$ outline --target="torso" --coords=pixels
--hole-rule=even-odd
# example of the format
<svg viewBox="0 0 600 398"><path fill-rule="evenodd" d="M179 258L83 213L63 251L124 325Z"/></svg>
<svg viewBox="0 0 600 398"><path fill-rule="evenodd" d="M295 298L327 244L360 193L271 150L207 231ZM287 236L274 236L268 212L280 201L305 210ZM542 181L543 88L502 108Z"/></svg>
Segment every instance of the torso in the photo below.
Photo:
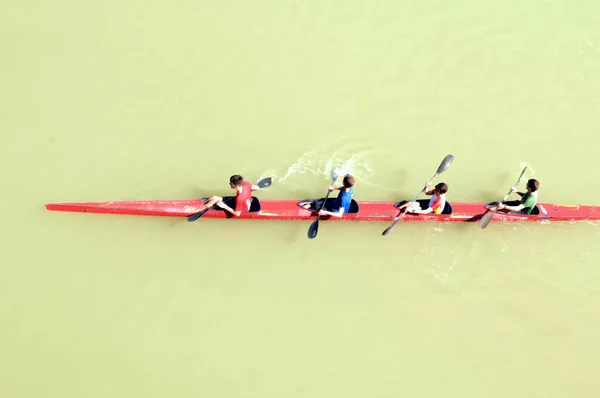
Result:
<svg viewBox="0 0 600 398"><path fill-rule="evenodd" d="M242 191L236 194L235 209L233 210L237 211L248 212L252 201L252 184L246 181L242 182Z"/></svg>
<svg viewBox="0 0 600 398"><path fill-rule="evenodd" d="M531 212L534 208L537 202L537 192L533 192L533 193L526 192L522 198L520 202L524 207L523 212L527 213L525 214L530 214Z"/></svg>
<svg viewBox="0 0 600 398"><path fill-rule="evenodd" d="M429 202L429 207L433 208L433 213L436 214L441 214L445 207L446 202L445 193L438 197L434 192Z"/></svg>
<svg viewBox="0 0 600 398"><path fill-rule="evenodd" d="M350 190L346 192L345 189L341 190L334 204L334 208L333 211L337 212L340 208L344 207L344 213L349 213L351 203L353 194L353 188L350 188Z"/></svg>

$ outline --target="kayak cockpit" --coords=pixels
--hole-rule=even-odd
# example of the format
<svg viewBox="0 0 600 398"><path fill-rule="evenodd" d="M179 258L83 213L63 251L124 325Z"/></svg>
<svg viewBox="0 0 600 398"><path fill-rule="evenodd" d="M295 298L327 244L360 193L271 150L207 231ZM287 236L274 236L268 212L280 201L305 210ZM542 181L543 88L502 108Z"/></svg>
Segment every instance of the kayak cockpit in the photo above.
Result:
<svg viewBox="0 0 600 398"><path fill-rule="evenodd" d="M448 201L446 201L444 208L441 214L443 215L447 215L452 214L453 210L452 207ZM421 199L416 201L419 203L421 209L428 209L430 200L428 199ZM399 207L409 201L403 200L405 201L401 201L394 204L394 207ZM431 213L428 215L436 215L432 213Z"/></svg>
<svg viewBox="0 0 600 398"><path fill-rule="evenodd" d="M539 206L535 205L530 214L526 214L523 210L521 211L508 211L504 209L500 210L498 210L499 213L511 215L517 215L534 216L538 216L540 215L540 211ZM503 203L507 205L510 206L518 206L520 203L520 201L516 200L512 201L508 201ZM485 207L489 209L490 206L494 206L498 204L498 202L490 202L485 205Z"/></svg>
<svg viewBox="0 0 600 398"><path fill-rule="evenodd" d="M307 210L318 211L321 207L325 198L321 198L319 199L306 199L298 202L298 206L304 207L303 204L310 203L310 207L307 208ZM336 199L337 198L326 198L324 209L328 211L335 211L338 209L333 209ZM359 212L360 208L357 202L352 198L348 214L356 214Z"/></svg>
<svg viewBox="0 0 600 398"><path fill-rule="evenodd" d="M249 212L252 213L260 212L261 208L260 200L256 197L252 197L252 201L250 207ZM223 199L224 203L228 205L230 207L235 210L236 201L236 197L234 196L225 196L227 197L223 197ZM227 215L231 214L226 210L216 207L213 209L217 210L221 210L224 211Z"/></svg>
<svg viewBox="0 0 600 398"><path fill-rule="evenodd" d="M453 213L452 207L448 201L446 201L444 208L441 214L446 214L444 215L452 214L452 211ZM421 209L428 209L430 200L428 199L422 199L416 201L420 203Z"/></svg>

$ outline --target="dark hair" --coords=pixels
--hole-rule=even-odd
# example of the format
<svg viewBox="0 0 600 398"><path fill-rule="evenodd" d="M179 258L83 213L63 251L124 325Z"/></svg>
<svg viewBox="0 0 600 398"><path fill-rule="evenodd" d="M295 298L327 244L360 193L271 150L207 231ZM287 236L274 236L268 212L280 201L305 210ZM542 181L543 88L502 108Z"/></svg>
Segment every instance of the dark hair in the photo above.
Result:
<svg viewBox="0 0 600 398"><path fill-rule="evenodd" d="M344 187L346 188L350 188L355 184L355 180L353 176L349 174L347 174L344 176L343 183Z"/></svg>
<svg viewBox="0 0 600 398"><path fill-rule="evenodd" d="M242 176L240 175L234 175L230 177L230 184L232 184L236 186L241 186L244 180Z"/></svg>
<svg viewBox="0 0 600 398"><path fill-rule="evenodd" d="M435 186L435 190L436 189L440 191L440 193L444 194L447 193L448 189L448 185L445 183L441 182Z"/></svg>
<svg viewBox="0 0 600 398"><path fill-rule="evenodd" d="M534 192L538 190L539 188L539 181L535 179L529 179L526 186L531 189L532 192Z"/></svg>

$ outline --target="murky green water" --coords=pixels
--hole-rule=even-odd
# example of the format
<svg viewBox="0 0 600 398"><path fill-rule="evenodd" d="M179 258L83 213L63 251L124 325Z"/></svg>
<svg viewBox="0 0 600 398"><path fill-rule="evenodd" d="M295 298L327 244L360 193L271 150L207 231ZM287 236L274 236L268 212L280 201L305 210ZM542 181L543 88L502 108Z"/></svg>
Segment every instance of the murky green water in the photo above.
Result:
<svg viewBox="0 0 600 398"><path fill-rule="evenodd" d="M551 225L438 225L401 224L383 239L386 223L322 223L317 240L305 239L309 223L171 219L46 212L44 202L144 199L184 199L209 194L228 194L228 176L238 172L252 180L271 174L277 181L260 199L301 199L325 194L329 165L341 165L357 177L356 200L397 200L416 195L448 152L456 157L451 169L436 180L449 183L449 201L498 201L513 184L523 166L541 182L540 201L600 205L597 170L600 93L600 4L590 1L508 1L493 5L474 1L368 2L278 1L216 2L4 2L0 9L1 72L0 171L5 216L0 255L0 396L9 398L138 396L277 397L596 397L598 389L600 310L600 231L594 223Z"/></svg>

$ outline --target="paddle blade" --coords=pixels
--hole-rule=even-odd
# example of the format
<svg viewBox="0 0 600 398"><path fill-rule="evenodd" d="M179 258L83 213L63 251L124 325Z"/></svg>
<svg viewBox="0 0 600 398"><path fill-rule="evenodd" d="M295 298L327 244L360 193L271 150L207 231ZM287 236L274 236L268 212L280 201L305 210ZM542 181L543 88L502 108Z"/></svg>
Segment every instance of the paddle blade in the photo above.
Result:
<svg viewBox="0 0 600 398"><path fill-rule="evenodd" d="M334 168L331 173L332 185L338 178L340 173L338 169L336 168Z"/></svg>
<svg viewBox="0 0 600 398"><path fill-rule="evenodd" d="M258 182L257 186L262 189L268 187L272 184L272 178L270 177L268 177Z"/></svg>
<svg viewBox="0 0 600 398"><path fill-rule="evenodd" d="M444 172L445 170L449 168L452 163L454 159L454 156L452 155L447 155L441 163L437 170L436 174L440 174Z"/></svg>
<svg viewBox="0 0 600 398"><path fill-rule="evenodd" d="M187 220L189 222L193 222L195 221L204 215L211 208L207 208L188 217Z"/></svg>
<svg viewBox="0 0 600 398"><path fill-rule="evenodd" d="M401 220L405 213L403 213L381 234L384 236L386 236L400 220Z"/></svg>
<svg viewBox="0 0 600 398"><path fill-rule="evenodd" d="M491 221L495 213L495 211L489 211L485 214L484 214L480 220L479 227L482 229L486 228L487 226Z"/></svg>
<svg viewBox="0 0 600 398"><path fill-rule="evenodd" d="M307 235L307 236L309 239L313 239L317 236L318 230L318 223L319 225L318 218L317 220L313 222L309 228Z"/></svg>

